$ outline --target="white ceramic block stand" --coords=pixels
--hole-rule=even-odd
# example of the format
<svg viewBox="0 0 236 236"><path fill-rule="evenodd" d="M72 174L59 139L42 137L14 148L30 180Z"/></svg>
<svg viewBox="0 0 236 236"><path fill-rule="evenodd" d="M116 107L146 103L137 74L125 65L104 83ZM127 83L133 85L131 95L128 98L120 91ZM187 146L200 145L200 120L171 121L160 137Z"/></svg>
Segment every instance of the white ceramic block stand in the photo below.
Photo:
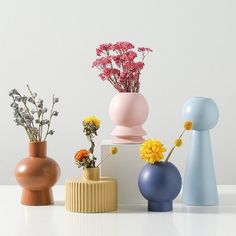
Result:
<svg viewBox="0 0 236 236"><path fill-rule="evenodd" d="M141 169L146 163L140 159L139 150L141 144L113 144L111 140L103 140L101 147L101 158L106 156L109 152L110 146L116 146L119 150L117 154L108 158L107 160L103 162L101 166L101 170L102 176L110 176L113 178L117 179L118 185L118 202L121 204L131 204L146 203L139 191L138 186L138 176Z"/></svg>

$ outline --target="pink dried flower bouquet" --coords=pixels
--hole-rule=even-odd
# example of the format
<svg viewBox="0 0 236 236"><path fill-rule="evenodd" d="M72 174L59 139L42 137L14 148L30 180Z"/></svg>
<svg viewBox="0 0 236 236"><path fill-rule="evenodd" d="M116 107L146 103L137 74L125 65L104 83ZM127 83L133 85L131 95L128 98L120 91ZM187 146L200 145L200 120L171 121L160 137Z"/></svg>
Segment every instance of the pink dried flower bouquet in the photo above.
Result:
<svg viewBox="0 0 236 236"><path fill-rule="evenodd" d="M103 80L107 80L120 92L134 92L138 93L140 86L140 77L141 71L145 65L143 61L149 52L153 52L150 48L140 47L136 49L132 43L128 42L118 42L113 44L111 43L106 44L102 44L96 49L96 53L98 57L93 63L91 67L97 67L100 71L99 78ZM141 56L141 61L135 61L138 56L138 52Z"/></svg>

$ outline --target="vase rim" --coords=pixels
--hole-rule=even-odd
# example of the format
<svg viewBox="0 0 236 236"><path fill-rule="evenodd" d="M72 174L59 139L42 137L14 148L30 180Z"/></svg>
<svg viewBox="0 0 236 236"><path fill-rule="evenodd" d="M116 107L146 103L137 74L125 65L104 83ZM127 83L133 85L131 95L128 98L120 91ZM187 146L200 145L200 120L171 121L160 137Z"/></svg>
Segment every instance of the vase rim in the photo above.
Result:
<svg viewBox="0 0 236 236"><path fill-rule="evenodd" d="M96 181L100 180L100 167L93 167L91 168L84 168L83 171L83 177L85 180L89 180Z"/></svg>
<svg viewBox="0 0 236 236"><path fill-rule="evenodd" d="M200 96L194 96L189 99L193 99L206 100L212 100L212 98Z"/></svg>
<svg viewBox="0 0 236 236"><path fill-rule="evenodd" d="M139 92L119 92L115 94L116 97L116 95L131 96L138 96L141 97L139 96L143 97L143 94Z"/></svg>
<svg viewBox="0 0 236 236"><path fill-rule="evenodd" d="M119 92L116 94L142 94L139 92Z"/></svg>
<svg viewBox="0 0 236 236"><path fill-rule="evenodd" d="M83 169L100 169L100 167L96 167L98 166L94 167L86 167Z"/></svg>
<svg viewBox="0 0 236 236"><path fill-rule="evenodd" d="M38 142L29 142L28 153L29 151L29 157L38 158L45 158L47 155L47 142L45 141L40 142L40 141Z"/></svg>
<svg viewBox="0 0 236 236"><path fill-rule="evenodd" d="M163 160L165 161L156 162L152 164L151 163L147 163L147 165L153 166L154 165L162 165L169 164L169 163L174 165L171 161L167 161Z"/></svg>
<svg viewBox="0 0 236 236"><path fill-rule="evenodd" d="M45 141L29 141L29 144L34 144L47 143L46 139Z"/></svg>

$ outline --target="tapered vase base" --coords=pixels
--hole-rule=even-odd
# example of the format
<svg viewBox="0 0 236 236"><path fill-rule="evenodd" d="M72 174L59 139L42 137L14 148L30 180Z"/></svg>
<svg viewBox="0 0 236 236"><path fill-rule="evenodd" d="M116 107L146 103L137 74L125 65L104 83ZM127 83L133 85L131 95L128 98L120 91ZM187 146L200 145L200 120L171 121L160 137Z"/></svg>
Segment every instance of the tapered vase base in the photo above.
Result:
<svg viewBox="0 0 236 236"><path fill-rule="evenodd" d="M212 201L188 201L183 199L182 202L184 205L191 206L218 206L219 204L218 200Z"/></svg>
<svg viewBox="0 0 236 236"><path fill-rule="evenodd" d="M23 189L21 200L21 202L23 205L36 206L51 205L54 203L53 198L52 190L50 189L43 190L39 191L34 191L26 189Z"/></svg>
<svg viewBox="0 0 236 236"><path fill-rule="evenodd" d="M158 202L148 201L148 211L159 212L165 212L172 211L173 209L173 203L172 201Z"/></svg>

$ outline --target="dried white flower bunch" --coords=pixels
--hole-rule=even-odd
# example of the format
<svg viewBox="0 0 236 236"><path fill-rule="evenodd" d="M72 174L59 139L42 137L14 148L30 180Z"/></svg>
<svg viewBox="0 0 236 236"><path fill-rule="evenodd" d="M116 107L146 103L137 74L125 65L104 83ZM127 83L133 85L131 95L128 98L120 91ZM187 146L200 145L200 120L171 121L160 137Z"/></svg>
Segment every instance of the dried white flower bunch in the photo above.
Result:
<svg viewBox="0 0 236 236"><path fill-rule="evenodd" d="M55 131L51 129L52 118L58 116L58 111L54 110L55 104L59 102L59 98L53 96L51 109L47 120L46 116L48 111L48 109L44 105L44 101L37 97L37 93L32 92L28 84L27 87L29 93L29 97L20 94L16 89L12 89L9 93L9 96L12 97L13 101L10 106L12 107L14 116L14 121L18 126L22 126L25 130L27 134L30 141L33 142L38 142L45 141L48 135L53 135Z"/></svg>

